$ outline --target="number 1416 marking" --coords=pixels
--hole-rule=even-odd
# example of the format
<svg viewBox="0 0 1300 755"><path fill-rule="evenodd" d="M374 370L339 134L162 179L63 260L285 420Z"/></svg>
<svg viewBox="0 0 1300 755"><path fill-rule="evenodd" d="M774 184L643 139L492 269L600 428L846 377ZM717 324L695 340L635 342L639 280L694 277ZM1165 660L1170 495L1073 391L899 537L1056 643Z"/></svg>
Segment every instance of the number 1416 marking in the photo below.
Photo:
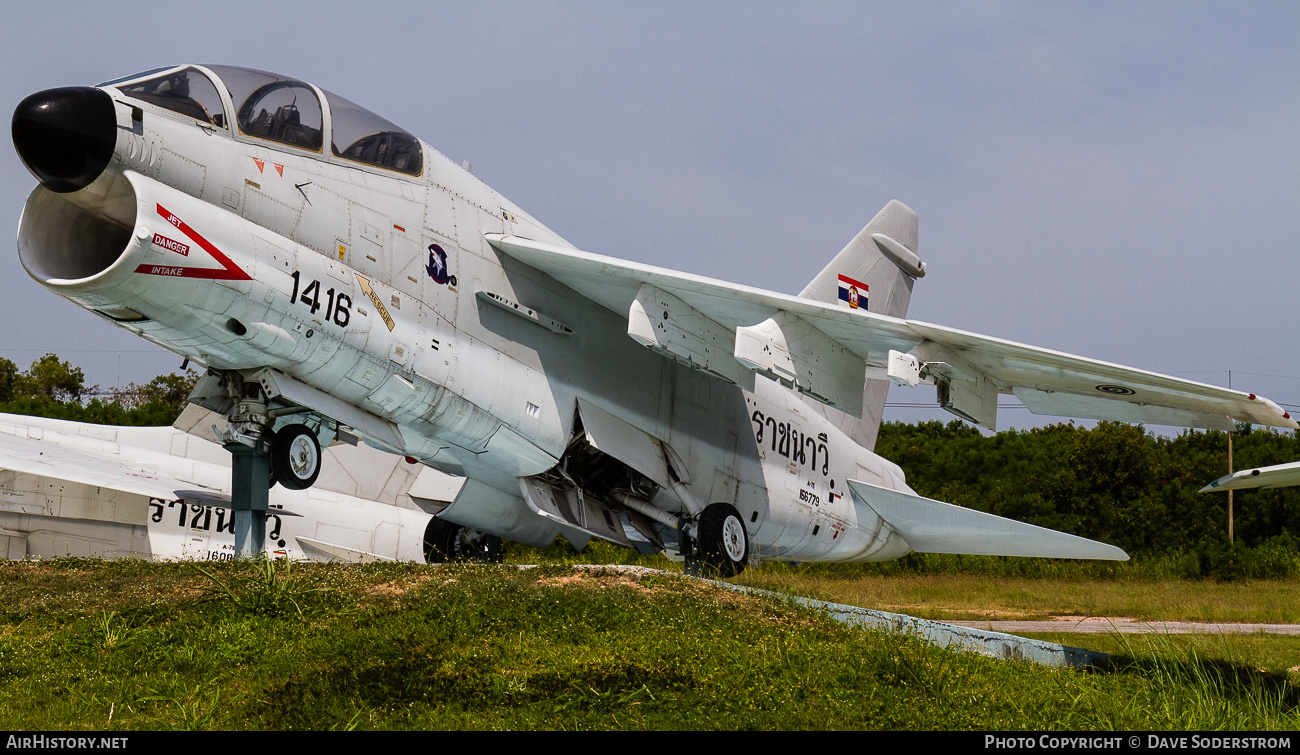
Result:
<svg viewBox="0 0 1300 755"><path fill-rule="evenodd" d="M327 299L324 317L324 321L331 321L340 327L346 327L350 321L350 309L352 302L350 296L340 292L336 294L335 289L331 287L326 292ZM301 303L309 307L310 312L314 317L320 308L320 282L315 280L309 282L299 295L302 282L300 272L296 270L292 274L294 285L290 300L290 305Z"/></svg>

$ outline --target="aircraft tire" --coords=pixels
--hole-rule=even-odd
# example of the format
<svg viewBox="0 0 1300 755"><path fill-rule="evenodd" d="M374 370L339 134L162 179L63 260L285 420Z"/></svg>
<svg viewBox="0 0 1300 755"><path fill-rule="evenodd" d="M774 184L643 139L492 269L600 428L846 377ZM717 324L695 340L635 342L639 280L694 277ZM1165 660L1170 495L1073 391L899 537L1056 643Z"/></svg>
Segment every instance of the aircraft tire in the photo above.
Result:
<svg viewBox="0 0 1300 755"><path fill-rule="evenodd" d="M274 435L271 446L271 467L274 480L289 490L302 490L311 487L318 477L321 467L321 449L313 431L304 425L294 424L283 428Z"/></svg>
<svg viewBox="0 0 1300 755"><path fill-rule="evenodd" d="M502 557L501 538L476 530L472 530L445 520L434 517L426 529L424 541L424 554L427 563L472 562L501 563Z"/></svg>
<svg viewBox="0 0 1300 755"><path fill-rule="evenodd" d="M709 505L701 515L698 523L697 546L706 575L727 578L739 575L747 565L750 549L750 541L743 519L738 511L729 504L720 502Z"/></svg>

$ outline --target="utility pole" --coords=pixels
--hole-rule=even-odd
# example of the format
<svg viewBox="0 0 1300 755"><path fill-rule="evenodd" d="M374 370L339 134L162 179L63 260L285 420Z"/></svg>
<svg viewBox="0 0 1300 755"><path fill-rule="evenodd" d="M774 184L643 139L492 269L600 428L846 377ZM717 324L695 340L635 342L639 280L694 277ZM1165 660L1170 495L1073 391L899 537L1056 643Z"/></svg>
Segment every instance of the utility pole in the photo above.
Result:
<svg viewBox="0 0 1300 755"><path fill-rule="evenodd" d="M1230 544L1234 543L1233 501L1233 492L1230 488L1228 491L1228 506L1227 513L1228 533ZM1228 472L1230 476L1233 472L1233 430L1229 430L1228 435ZM1231 389L1231 372L1229 369L1228 374L1228 388Z"/></svg>

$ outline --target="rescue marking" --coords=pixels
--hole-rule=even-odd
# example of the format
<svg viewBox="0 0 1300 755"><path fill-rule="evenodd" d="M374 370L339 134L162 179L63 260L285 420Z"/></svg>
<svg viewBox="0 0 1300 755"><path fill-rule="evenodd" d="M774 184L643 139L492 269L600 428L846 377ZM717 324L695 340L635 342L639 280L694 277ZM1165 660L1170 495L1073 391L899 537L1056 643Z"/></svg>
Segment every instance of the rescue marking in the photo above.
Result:
<svg viewBox="0 0 1300 755"><path fill-rule="evenodd" d="M256 158L252 158L258 168L260 173L264 172L265 161L261 159Z"/></svg>
<svg viewBox="0 0 1300 755"><path fill-rule="evenodd" d="M160 204L156 204L157 213L212 256L223 267L217 268L178 267L141 264L135 269L136 273L174 277L221 280L253 280L250 276L207 240Z"/></svg>
<svg viewBox="0 0 1300 755"><path fill-rule="evenodd" d="M360 284L363 291L375 306L382 319L390 332L394 329L395 323L377 294L371 286L369 280L357 273L354 273Z"/></svg>
<svg viewBox="0 0 1300 755"><path fill-rule="evenodd" d="M284 166L280 164L273 163L273 166L281 177L283 177L284 170Z"/></svg>

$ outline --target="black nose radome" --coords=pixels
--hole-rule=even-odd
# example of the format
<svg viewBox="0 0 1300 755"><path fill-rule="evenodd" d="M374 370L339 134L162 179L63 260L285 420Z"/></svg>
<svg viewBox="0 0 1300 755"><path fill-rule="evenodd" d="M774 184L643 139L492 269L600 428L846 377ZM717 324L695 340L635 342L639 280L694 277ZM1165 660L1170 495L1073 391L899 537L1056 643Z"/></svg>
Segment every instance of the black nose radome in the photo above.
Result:
<svg viewBox="0 0 1300 755"><path fill-rule="evenodd" d="M87 186L99 176L110 162L116 143L116 112L110 96L102 90L89 87L68 87L47 90L28 96L15 109L12 124L12 135L15 148L25 165L42 184L54 192L64 193L76 191Z"/></svg>

